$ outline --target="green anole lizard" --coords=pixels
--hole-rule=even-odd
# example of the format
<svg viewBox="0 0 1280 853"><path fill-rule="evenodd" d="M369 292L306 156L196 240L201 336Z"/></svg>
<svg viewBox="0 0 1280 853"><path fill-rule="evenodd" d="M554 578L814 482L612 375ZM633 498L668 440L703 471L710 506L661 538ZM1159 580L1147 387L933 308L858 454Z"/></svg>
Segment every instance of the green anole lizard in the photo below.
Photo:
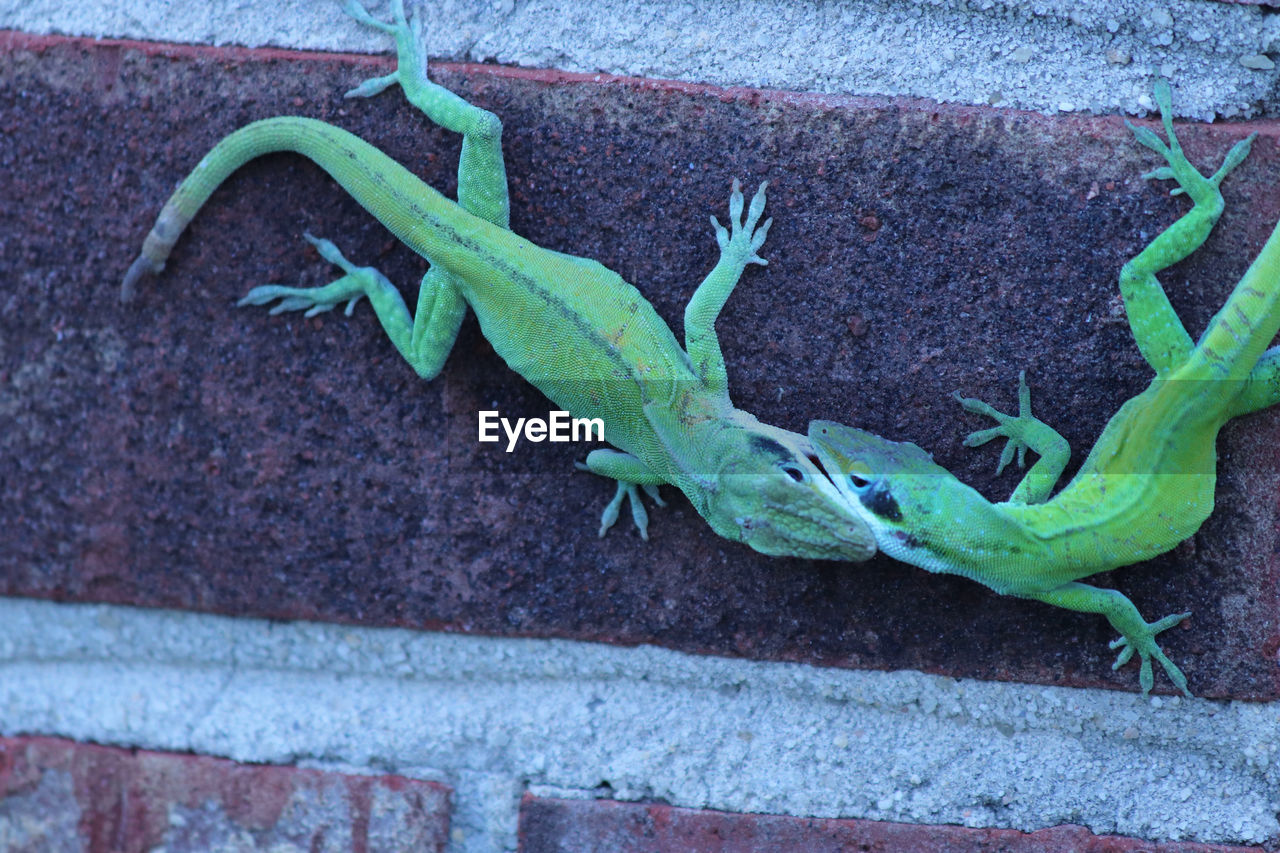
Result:
<svg viewBox="0 0 1280 853"><path fill-rule="evenodd" d="M367 297L391 341L419 375L430 380L439 373L456 337L467 305L476 313L483 333L506 363L575 417L604 419L606 439L621 450L596 449L587 456L585 468L619 482L603 516L600 535L616 520L623 500L629 498L635 523L647 539L647 517L637 489L656 497L659 483L677 485L716 532L764 553L828 559L865 560L875 549L864 522L848 513L842 497L813 461L807 437L765 424L731 404L725 364L713 324L747 264L766 264L759 255L770 221L759 222L766 202L763 184L748 206L734 181L728 230L712 219L722 256L685 307L685 348L639 292L601 264L538 247L508 230L509 205L499 119L427 79L420 15L408 21L401 0L393 2L394 24L377 21L355 0L347 0L347 12L363 23L395 36L399 66L394 73L367 81L347 95L368 97L396 84L433 122L463 135L456 204L435 191L374 147L340 128L307 118L281 117L255 122L227 136L208 153L167 202L123 282L121 297L128 302L143 274L159 272L180 234L217 186L246 161L272 151L295 151L315 161L402 241L430 262L412 316L397 289L375 269L351 265L331 242L307 236L323 255L347 274L319 289L266 286L252 289L240 304L262 305L280 299L273 311L304 310L310 315Z"/></svg>
<svg viewBox="0 0 1280 853"><path fill-rule="evenodd" d="M1006 415L977 400L957 397L966 410L993 418L999 425L970 434L964 443L973 447L998 438L1008 439L997 470L1029 448L1040 456L1005 503L991 503L940 466L915 444L894 442L829 421L812 421L808 431L822 462L886 554L931 571L961 574L1002 593L1105 616L1121 636L1111 646L1121 650L1113 668L1120 668L1137 652L1141 661L1139 681L1144 695L1153 687L1152 658L1159 662L1175 685L1189 696L1185 677L1160 649L1154 637L1189 616L1181 612L1148 624L1124 594L1079 583L1080 578L1154 557L1193 535L1214 508L1216 435L1227 420L1280 402L1280 347L1267 349L1280 327L1280 227L1276 230L1199 340L1193 344L1155 276L1202 245L1223 210L1220 181L1247 156L1253 136L1234 145L1213 177L1203 177L1183 155L1172 126L1169 88L1162 81L1155 90L1169 144L1149 129L1131 126L1139 142L1163 155L1168 164L1143 177L1176 180L1195 206L1121 269L1120 286L1132 331L1142 354L1157 374L1147 389L1123 405L1106 426L1076 476L1056 496L1049 497L1069 458L1069 445L1057 432L1031 415L1029 391L1022 375L1018 415Z"/></svg>

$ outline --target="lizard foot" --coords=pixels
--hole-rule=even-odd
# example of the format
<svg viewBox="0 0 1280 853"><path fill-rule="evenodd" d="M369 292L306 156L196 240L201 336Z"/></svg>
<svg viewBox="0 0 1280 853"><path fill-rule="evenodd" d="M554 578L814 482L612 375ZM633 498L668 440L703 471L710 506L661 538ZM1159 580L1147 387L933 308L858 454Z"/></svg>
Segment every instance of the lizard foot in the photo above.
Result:
<svg viewBox="0 0 1280 853"><path fill-rule="evenodd" d="M660 496L657 486L614 478L617 484L615 495L606 506L602 514L598 537L604 537L609 529L614 525L619 517L623 500L629 500L632 518L642 538L647 541L648 515L640 498L639 490L643 490L654 502L657 506L666 507L665 503ZM585 463L574 463L578 469L595 473L600 473Z"/></svg>
<svg viewBox="0 0 1280 853"><path fill-rule="evenodd" d="M370 267L356 267L346 259L332 242L307 233L303 236L315 246L323 257L343 269L346 275L326 286L309 288L266 285L253 288L236 305L241 307L265 305L278 298L280 302L269 310L272 315L288 311L304 310L307 318L331 310L346 301L345 315L350 316L357 302L374 288L395 287L381 273Z"/></svg>
<svg viewBox="0 0 1280 853"><path fill-rule="evenodd" d="M1162 155L1170 165L1158 168L1142 175L1143 179L1176 180L1179 186L1170 192L1174 195L1186 193L1197 202L1213 196L1227 174L1244 160L1249 152L1255 133L1235 144L1227 154L1222 165L1213 176L1205 178L1186 158L1176 137L1172 123L1171 91L1165 80L1158 80L1154 88L1154 95L1160 110L1164 129L1168 140L1167 144L1153 131L1145 127L1139 127L1126 120L1125 124L1134 134L1138 142Z"/></svg>
<svg viewBox="0 0 1280 853"><path fill-rule="evenodd" d="M966 411L989 417L997 422L998 426L973 432L964 439L963 444L968 447L976 447L999 438L1007 438L1008 441L1003 450L998 464L997 475L1001 473L1016 454L1019 467L1024 467L1026 450L1030 447L1029 434L1041 422L1032 416L1031 412L1029 388L1025 379L1025 370L1019 373L1019 412L1017 416L1003 414L986 403L976 399L963 397L957 392L953 395Z"/></svg>
<svg viewBox="0 0 1280 853"><path fill-rule="evenodd" d="M762 182L754 195L747 210L747 217L743 220L744 199L739 182L735 177L732 183L730 202L730 230L722 226L714 215L710 217L723 258L733 259L742 268L751 263L766 265L768 261L756 254L766 239L771 222L771 218L759 223L765 207L767 182Z"/></svg>
<svg viewBox="0 0 1280 853"><path fill-rule="evenodd" d="M1111 649L1121 649L1112 670L1118 669L1129 661L1136 650L1140 657L1141 663L1139 678L1143 696L1148 695L1153 686L1154 680L1151 659L1158 661L1171 680L1189 699L1192 695L1188 689L1186 678L1176 665L1169 660L1155 641L1156 635L1186 619L1190 612L1168 615L1154 623L1142 623L1142 628L1130 631L1110 643Z"/></svg>
<svg viewBox="0 0 1280 853"><path fill-rule="evenodd" d="M393 21L389 23L374 18L359 0L347 0L343 10L361 24L393 36L397 47L397 70L390 74L369 79L345 93L345 97L371 97L391 86L409 79L426 79L425 74L427 59L424 48L422 16L416 14L411 22L406 15L403 0L393 0L391 7Z"/></svg>

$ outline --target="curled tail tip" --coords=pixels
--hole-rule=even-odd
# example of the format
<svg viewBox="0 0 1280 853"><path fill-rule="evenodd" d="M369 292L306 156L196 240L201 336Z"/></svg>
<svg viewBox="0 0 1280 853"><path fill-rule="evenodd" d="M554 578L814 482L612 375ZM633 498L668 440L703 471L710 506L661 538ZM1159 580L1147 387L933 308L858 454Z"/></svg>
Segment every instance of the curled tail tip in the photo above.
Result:
<svg viewBox="0 0 1280 853"><path fill-rule="evenodd" d="M126 273L121 285L119 296L121 304L127 304L133 301L136 295L136 288L137 282L149 273L158 273L162 268L164 264L158 264L142 253L133 262Z"/></svg>

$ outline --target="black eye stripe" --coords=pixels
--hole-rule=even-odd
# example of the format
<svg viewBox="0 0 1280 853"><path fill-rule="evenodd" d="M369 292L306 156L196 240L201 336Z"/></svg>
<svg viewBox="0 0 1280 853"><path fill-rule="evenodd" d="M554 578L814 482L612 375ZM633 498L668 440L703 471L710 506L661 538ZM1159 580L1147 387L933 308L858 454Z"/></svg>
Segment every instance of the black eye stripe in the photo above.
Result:
<svg viewBox="0 0 1280 853"><path fill-rule="evenodd" d="M877 516L890 521L902 521L902 513L896 500L883 484L878 484L865 494L859 496L860 501L866 509Z"/></svg>
<svg viewBox="0 0 1280 853"><path fill-rule="evenodd" d="M788 458L792 455L785 447L775 440L764 436L756 435L750 436L750 443L753 449L759 452L771 454L781 458Z"/></svg>

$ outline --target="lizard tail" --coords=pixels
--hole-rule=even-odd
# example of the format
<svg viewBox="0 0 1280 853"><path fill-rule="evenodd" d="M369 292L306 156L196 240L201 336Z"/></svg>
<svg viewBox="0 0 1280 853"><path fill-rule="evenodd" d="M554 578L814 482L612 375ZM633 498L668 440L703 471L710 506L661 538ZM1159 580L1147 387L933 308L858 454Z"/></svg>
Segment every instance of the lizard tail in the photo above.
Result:
<svg viewBox="0 0 1280 853"><path fill-rule="evenodd" d="M1193 375L1216 379L1243 379L1249 376L1259 359L1280 330L1280 225L1277 225L1260 252L1232 292L1220 311L1213 317L1197 345L1187 366Z"/></svg>
<svg viewBox="0 0 1280 853"><path fill-rule="evenodd" d="M145 240L142 250L124 277L120 294L123 303L132 300L138 281L146 274L159 272L184 229L215 190L234 170L260 155L281 151L297 152L317 163L400 239L435 262L449 267L452 254L465 254L466 230L473 238L489 224L470 216L378 149L347 131L314 119L285 116L256 121L226 136L207 154L168 200Z"/></svg>

